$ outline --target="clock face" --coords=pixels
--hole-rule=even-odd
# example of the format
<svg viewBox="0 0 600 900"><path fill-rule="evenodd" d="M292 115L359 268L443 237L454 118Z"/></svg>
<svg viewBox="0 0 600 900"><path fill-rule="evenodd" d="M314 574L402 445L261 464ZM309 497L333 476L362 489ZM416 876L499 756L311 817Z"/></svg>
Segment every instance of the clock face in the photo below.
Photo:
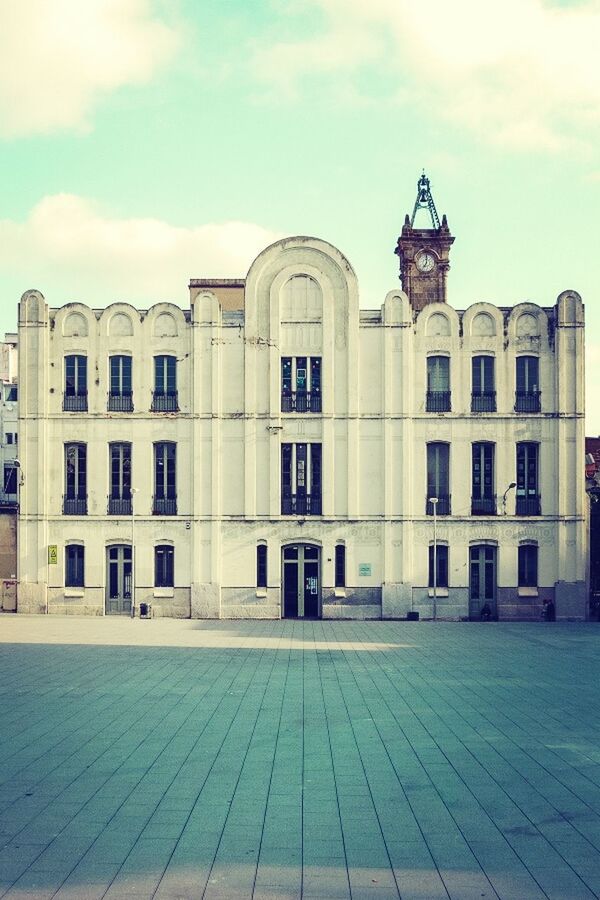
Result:
<svg viewBox="0 0 600 900"><path fill-rule="evenodd" d="M416 258L416 264L419 271L423 273L427 273L431 272L434 268L435 264L435 260L433 255L429 252L423 252Z"/></svg>

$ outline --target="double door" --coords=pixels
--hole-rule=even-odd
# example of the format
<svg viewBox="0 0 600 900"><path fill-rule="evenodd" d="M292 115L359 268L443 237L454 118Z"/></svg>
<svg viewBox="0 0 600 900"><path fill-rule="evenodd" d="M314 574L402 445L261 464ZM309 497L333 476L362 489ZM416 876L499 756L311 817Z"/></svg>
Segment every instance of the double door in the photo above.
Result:
<svg viewBox="0 0 600 900"><path fill-rule="evenodd" d="M283 617L288 618L319 618L321 613L320 592L320 549L314 546L298 544L284 547L282 564L283 574Z"/></svg>
<svg viewBox="0 0 600 900"><path fill-rule="evenodd" d="M131 615L132 607L132 547L127 545L115 545L107 547L106 614L125 615Z"/></svg>
<svg viewBox="0 0 600 900"><path fill-rule="evenodd" d="M497 555L497 547L490 545L477 545L469 548L470 577L469 615L471 619L482 619L482 609L484 612L484 618L497 618L496 584Z"/></svg>

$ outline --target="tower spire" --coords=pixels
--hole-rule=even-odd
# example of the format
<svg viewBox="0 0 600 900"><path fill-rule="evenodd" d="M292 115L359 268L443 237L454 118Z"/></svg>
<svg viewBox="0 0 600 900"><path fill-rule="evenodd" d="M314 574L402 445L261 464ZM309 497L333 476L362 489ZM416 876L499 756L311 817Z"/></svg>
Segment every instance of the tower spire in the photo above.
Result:
<svg viewBox="0 0 600 900"><path fill-rule="evenodd" d="M417 183L417 195L410 223L412 228L414 226L415 218L419 209L428 209L430 215L433 228L440 229L440 222L431 191L429 178L425 174L424 168L422 174Z"/></svg>

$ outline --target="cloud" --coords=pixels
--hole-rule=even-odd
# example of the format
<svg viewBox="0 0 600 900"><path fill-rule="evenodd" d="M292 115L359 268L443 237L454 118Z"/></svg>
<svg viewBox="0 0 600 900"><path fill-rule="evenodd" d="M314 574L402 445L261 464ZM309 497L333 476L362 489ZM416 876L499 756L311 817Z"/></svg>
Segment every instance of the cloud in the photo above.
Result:
<svg viewBox="0 0 600 900"><path fill-rule="evenodd" d="M159 20L152 12L153 0L19 0L15 2L2 3L2 24L0 30L0 131L4 136L15 137L64 129L79 129L87 126L89 113L102 96L123 86L147 82L174 54L181 40L176 29Z"/></svg>
<svg viewBox="0 0 600 900"><path fill-rule="evenodd" d="M430 0L426 5L407 0L308 0L306 4L321 12L327 24L320 32L300 41L274 41L262 48L254 63L256 75L271 85L336 74L345 79L368 70L384 76L384 83L394 84L397 90L386 89L385 98L399 97L401 103L412 102L417 109L464 127L491 142L520 149L543 148L553 151L593 144L588 131L600 125L600 69L596 63L600 32L600 10L597 1L568 7L553 7L539 0L506 0L501 4L483 3L479 0Z"/></svg>
<svg viewBox="0 0 600 900"><path fill-rule="evenodd" d="M0 221L0 274L14 281L15 273L22 271L23 290L34 285L47 294L50 304L59 305L73 299L103 305L118 299L144 304L163 299L185 299L189 277L244 276L255 255L280 236L256 224L244 222L211 223L191 228L178 227L160 220L140 218L119 219L105 216L90 199L68 194L44 197L32 210L24 224L8 220ZM50 297L52 291L60 296Z"/></svg>

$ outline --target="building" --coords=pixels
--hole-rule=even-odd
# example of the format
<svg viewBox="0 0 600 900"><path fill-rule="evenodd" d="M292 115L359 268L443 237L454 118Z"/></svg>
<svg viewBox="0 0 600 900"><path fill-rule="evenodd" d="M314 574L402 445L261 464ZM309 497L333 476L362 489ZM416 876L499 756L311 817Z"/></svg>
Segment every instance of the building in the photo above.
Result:
<svg viewBox="0 0 600 900"><path fill-rule="evenodd" d="M586 487L589 503L589 592L590 614L592 618L600 620L600 437L585 437L586 461Z"/></svg>
<svg viewBox="0 0 600 900"><path fill-rule="evenodd" d="M6 334L4 342L0 343L0 472L2 479L0 490L0 608L5 611L16 611L17 555L16 548L18 492L19 488L18 433L17 334Z"/></svg>
<svg viewBox="0 0 600 900"><path fill-rule="evenodd" d="M76 302L51 310L38 290L25 292L19 306L21 460L23 472L20 536L19 611L126 615L150 612L155 616L379 618L402 617L479 618L483 612L504 619L539 618L544 600L554 601L558 619L586 616L585 499L583 409L583 305L577 292L565 290L549 308L526 302L507 309L478 301L461 312L448 305L446 291L452 237L445 217L439 222L426 176L422 176L412 218L407 217L397 245L403 290L391 290L380 309L360 309L357 278L346 256L323 240L302 236L281 240L266 248L252 264L245 280L191 280L189 311L164 302L142 311L120 302L98 311ZM430 228L416 228L415 214L429 213Z"/></svg>

